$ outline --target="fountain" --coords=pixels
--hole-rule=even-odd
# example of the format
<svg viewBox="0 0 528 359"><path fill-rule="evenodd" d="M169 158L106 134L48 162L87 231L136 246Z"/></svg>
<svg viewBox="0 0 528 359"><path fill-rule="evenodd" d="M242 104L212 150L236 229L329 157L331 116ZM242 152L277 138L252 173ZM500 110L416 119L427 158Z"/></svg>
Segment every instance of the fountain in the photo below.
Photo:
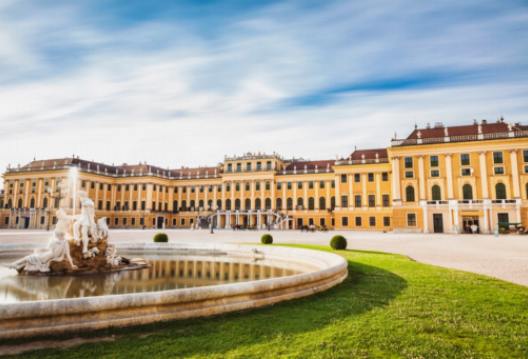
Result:
<svg viewBox="0 0 528 359"><path fill-rule="evenodd" d="M328 289L342 282L347 276L347 264L343 257L331 253L297 248L238 245L213 242L207 243L195 243L179 238L168 243L120 243L118 256L115 245L110 243L106 218L95 219L94 203L83 190L77 191L77 169L70 170L70 183L61 183L57 222L47 246L27 255L29 248L13 244L0 244L0 340L16 338L68 334L114 327L121 327L222 314L234 311L252 309L314 294ZM76 212L78 200L80 204L80 213Z"/></svg>
<svg viewBox="0 0 528 359"><path fill-rule="evenodd" d="M106 218L100 218L96 223L95 216L94 204L85 191L77 191L77 172L75 166L70 171L70 184L62 186L60 189L62 196L65 200L71 198L73 203L70 216L66 212L66 207L62 201L61 207L57 212L57 221L55 228L46 248L36 250L31 254L17 260L8 266L22 275L72 275L100 273L145 268L148 264L143 259L135 258L131 260L117 255L115 246L108 241L108 228ZM80 214L76 215L77 198L79 198L81 206Z"/></svg>

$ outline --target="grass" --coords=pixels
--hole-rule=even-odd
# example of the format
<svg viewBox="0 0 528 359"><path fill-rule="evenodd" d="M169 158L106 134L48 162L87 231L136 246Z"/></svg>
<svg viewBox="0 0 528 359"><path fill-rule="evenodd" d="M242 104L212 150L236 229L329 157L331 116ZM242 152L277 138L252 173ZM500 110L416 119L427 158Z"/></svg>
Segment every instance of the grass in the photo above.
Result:
<svg viewBox="0 0 528 359"><path fill-rule="evenodd" d="M60 356L70 358L134 358L205 357L211 358L244 357L272 358L281 357L308 358L513 358L528 357L528 288L469 273L440 268L415 262L403 256L359 251L337 251L349 260L349 277L343 284L326 292L307 298L252 311L209 318L164 323L140 327L105 331L87 335L116 335L116 341L87 344L63 350L51 349L28 353L23 356L40 359ZM302 246L308 248L327 249L322 247Z"/></svg>

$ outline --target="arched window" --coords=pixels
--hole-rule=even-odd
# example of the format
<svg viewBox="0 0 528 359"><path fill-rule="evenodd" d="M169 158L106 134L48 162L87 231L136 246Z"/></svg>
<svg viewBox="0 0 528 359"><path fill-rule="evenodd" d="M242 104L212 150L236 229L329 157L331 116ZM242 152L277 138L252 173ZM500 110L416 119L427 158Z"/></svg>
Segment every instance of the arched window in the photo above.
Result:
<svg viewBox="0 0 528 359"><path fill-rule="evenodd" d="M204 201L203 200L199 200L199 205L198 205L200 209L203 209L204 207Z"/></svg>
<svg viewBox="0 0 528 359"><path fill-rule="evenodd" d="M12 201L10 198L7 203L7 208L12 208Z"/></svg>
<svg viewBox="0 0 528 359"><path fill-rule="evenodd" d="M227 199L225 203L226 210L231 210L231 200L229 199Z"/></svg>
<svg viewBox="0 0 528 359"><path fill-rule="evenodd" d="M495 192L496 198L497 200L501 200L506 199L506 186L502 183L497 183L495 186Z"/></svg>
<svg viewBox="0 0 528 359"><path fill-rule="evenodd" d="M303 208L303 199L302 197L298 197L297 200L297 207L299 208Z"/></svg>
<svg viewBox="0 0 528 359"><path fill-rule="evenodd" d="M183 200L181 204L181 210L185 211L187 207L187 204L185 200Z"/></svg>
<svg viewBox="0 0 528 359"><path fill-rule="evenodd" d="M436 185L433 185L431 190L432 198L433 201L440 201L441 199L441 191L440 186Z"/></svg>
<svg viewBox="0 0 528 359"><path fill-rule="evenodd" d="M287 198L287 210L292 210L293 208L293 199L291 198Z"/></svg>
<svg viewBox="0 0 528 359"><path fill-rule="evenodd" d="M266 210L270 210L272 206L272 202L270 198L266 198L265 201L265 208Z"/></svg>
<svg viewBox="0 0 528 359"><path fill-rule="evenodd" d="M196 208L195 207L195 200L191 200L190 203L191 210L192 209Z"/></svg>
<svg viewBox="0 0 528 359"><path fill-rule="evenodd" d="M18 200L18 207L20 210L23 206L23 202L21 198Z"/></svg>
<svg viewBox="0 0 528 359"><path fill-rule="evenodd" d="M310 210L314 210L315 208L315 201L313 197L309 197L308 202L308 209Z"/></svg>
<svg viewBox="0 0 528 359"><path fill-rule="evenodd" d="M43 202L43 207L45 210L48 206L48 198L46 197L44 197Z"/></svg>
<svg viewBox="0 0 528 359"><path fill-rule="evenodd" d="M240 199L236 199L235 202L235 208L236 210L240 210L241 208L241 203Z"/></svg>
<svg viewBox="0 0 528 359"><path fill-rule="evenodd" d="M464 184L462 188L463 196L463 200L473 200L473 193L472 186L469 184Z"/></svg>
<svg viewBox="0 0 528 359"><path fill-rule="evenodd" d="M336 201L334 196L332 196L331 199L330 207L332 210L335 209Z"/></svg>
<svg viewBox="0 0 528 359"><path fill-rule="evenodd" d="M326 201L325 197L320 197L319 200L319 209L323 210L326 209Z"/></svg>
<svg viewBox="0 0 528 359"><path fill-rule="evenodd" d="M248 197L246 200L245 198L245 208L246 210L250 210L251 208L251 201Z"/></svg>
<svg viewBox="0 0 528 359"><path fill-rule="evenodd" d="M210 211L213 207L213 200L208 200L208 208Z"/></svg>
<svg viewBox="0 0 528 359"><path fill-rule="evenodd" d="M220 210L222 209L222 200L220 199L219 198L216 202L217 209Z"/></svg>
<svg viewBox="0 0 528 359"><path fill-rule="evenodd" d="M260 198L257 198L255 201L255 208L256 210L260 210L261 208L261 202Z"/></svg>
<svg viewBox="0 0 528 359"><path fill-rule="evenodd" d="M414 187L410 185L406 187L406 201L409 202L414 202L415 200L415 194Z"/></svg>
<svg viewBox="0 0 528 359"><path fill-rule="evenodd" d="M276 208L277 210L281 210L282 208L282 200L281 198L277 198L276 201Z"/></svg>

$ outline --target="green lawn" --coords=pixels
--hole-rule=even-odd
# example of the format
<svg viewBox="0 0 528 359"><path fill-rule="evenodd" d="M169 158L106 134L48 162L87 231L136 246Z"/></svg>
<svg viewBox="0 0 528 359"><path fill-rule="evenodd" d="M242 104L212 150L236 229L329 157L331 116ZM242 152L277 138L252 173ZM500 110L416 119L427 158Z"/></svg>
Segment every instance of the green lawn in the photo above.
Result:
<svg viewBox="0 0 528 359"><path fill-rule="evenodd" d="M118 339L113 342L104 342L63 350L48 350L25 354L28 357L41 358L61 356L69 358L107 358L228 357L247 357L274 358L278 357L321 358L403 357L408 358L528 358L528 288L473 274L421 264L402 256L372 252L338 251L349 260L349 277L343 284L322 294L253 311L211 318L167 323L100 333L95 335L116 334ZM324 250L327 248L304 246Z"/></svg>

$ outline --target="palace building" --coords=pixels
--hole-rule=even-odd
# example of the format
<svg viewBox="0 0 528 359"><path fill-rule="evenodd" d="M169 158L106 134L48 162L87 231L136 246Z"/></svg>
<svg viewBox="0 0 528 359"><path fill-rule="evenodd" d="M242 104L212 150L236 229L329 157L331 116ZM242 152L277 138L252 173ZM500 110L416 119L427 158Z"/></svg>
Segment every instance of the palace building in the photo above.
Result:
<svg viewBox="0 0 528 359"><path fill-rule="evenodd" d="M389 148L356 150L343 159L313 161L281 158L278 154L248 154L227 158L215 167L164 169L146 164L113 166L83 160L76 157L33 161L27 165L9 169L3 174L4 189L0 197L0 228L49 228L56 219L56 211L61 200L60 183L71 180L70 168L76 166L78 173L76 186L87 193L94 202L97 217L107 217L111 228L176 228L207 227L211 223L217 228L277 228L282 229L321 228L347 230L399 231L460 233L469 231L472 226L482 233L494 232L500 223L528 226L528 126L507 123L502 119L496 122L483 121L461 126L444 126L440 124L414 129L405 139L393 139Z"/></svg>

